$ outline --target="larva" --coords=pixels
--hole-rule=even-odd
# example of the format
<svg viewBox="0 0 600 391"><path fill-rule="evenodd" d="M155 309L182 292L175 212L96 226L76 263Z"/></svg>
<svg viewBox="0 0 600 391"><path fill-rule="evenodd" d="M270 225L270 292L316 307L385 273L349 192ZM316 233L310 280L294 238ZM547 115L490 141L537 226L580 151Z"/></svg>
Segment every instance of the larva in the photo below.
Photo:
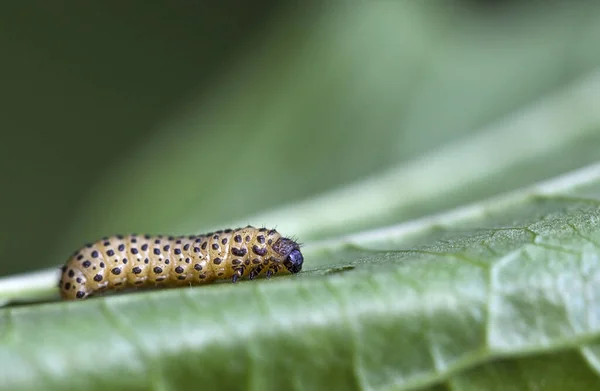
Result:
<svg viewBox="0 0 600 391"><path fill-rule="evenodd" d="M204 284L220 279L230 279L234 282L245 277L252 279L262 274L269 278L275 274L294 274L301 271L303 262L300 245L291 239L283 237L274 229L247 227L243 228L222 230L201 235L184 236L142 235L117 235L103 238L97 242L88 244L73 254L62 268L62 274L58 285L63 299L68 300L82 299L101 291L122 289L130 287L148 287L161 285L167 287Z"/></svg>

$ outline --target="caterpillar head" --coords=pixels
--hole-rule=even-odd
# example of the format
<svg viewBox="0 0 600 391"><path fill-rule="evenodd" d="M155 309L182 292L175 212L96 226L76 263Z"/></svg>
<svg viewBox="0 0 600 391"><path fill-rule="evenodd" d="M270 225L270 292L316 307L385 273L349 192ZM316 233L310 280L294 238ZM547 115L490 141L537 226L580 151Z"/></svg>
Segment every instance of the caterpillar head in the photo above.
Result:
<svg viewBox="0 0 600 391"><path fill-rule="evenodd" d="M294 274L300 272L302 268L303 262L303 257L300 251L300 245L291 239L281 237L272 245L272 249L283 259L283 264L290 273Z"/></svg>

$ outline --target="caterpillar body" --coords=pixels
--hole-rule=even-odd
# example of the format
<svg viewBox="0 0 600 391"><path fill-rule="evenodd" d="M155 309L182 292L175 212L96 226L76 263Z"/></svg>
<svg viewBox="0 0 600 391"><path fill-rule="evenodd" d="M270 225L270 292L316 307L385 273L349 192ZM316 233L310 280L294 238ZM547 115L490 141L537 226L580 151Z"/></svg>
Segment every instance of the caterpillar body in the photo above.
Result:
<svg viewBox="0 0 600 391"><path fill-rule="evenodd" d="M294 274L301 271L303 262L300 245L293 240L282 236L274 229L247 227L243 228L222 230L201 235L182 236L146 235L117 235L103 238L97 242L88 244L73 254L62 268L62 274L58 285L63 300L78 300L106 290L116 290L134 287L145 287L160 286L171 287L207 284L217 280L231 279L234 283L244 277L251 279L263 275L268 278L276 274Z"/></svg>

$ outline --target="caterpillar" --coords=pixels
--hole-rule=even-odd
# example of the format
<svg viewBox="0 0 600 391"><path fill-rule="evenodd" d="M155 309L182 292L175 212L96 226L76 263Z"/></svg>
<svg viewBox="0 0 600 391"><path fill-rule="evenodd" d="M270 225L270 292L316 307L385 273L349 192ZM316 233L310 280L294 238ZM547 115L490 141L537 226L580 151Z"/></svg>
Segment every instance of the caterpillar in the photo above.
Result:
<svg viewBox="0 0 600 391"><path fill-rule="evenodd" d="M182 236L148 235L115 235L87 244L72 255L61 269L62 273L58 286L63 300L79 300L106 290L118 290L127 288L160 286L171 287L207 284L217 280L230 279L234 283L245 276L251 280L261 275L268 277L277 274L295 274L302 270L303 259L299 244L292 239L283 237L274 229L248 227L222 230L199 235Z"/></svg>

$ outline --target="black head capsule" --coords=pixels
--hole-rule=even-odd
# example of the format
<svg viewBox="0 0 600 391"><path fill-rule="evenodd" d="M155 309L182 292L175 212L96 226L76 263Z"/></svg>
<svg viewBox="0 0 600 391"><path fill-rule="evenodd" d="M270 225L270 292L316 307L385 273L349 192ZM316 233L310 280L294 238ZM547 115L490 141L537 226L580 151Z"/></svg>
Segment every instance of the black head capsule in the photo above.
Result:
<svg viewBox="0 0 600 391"><path fill-rule="evenodd" d="M299 244L292 240L287 238L281 238L276 242L274 243L272 247L274 251L281 255L283 260L283 264L290 273L295 274L301 271L303 263L303 256L301 253Z"/></svg>
<svg viewBox="0 0 600 391"><path fill-rule="evenodd" d="M302 268L303 262L303 257L301 253L298 249L296 249L291 251L286 260L284 264L289 271L294 274L300 272Z"/></svg>

